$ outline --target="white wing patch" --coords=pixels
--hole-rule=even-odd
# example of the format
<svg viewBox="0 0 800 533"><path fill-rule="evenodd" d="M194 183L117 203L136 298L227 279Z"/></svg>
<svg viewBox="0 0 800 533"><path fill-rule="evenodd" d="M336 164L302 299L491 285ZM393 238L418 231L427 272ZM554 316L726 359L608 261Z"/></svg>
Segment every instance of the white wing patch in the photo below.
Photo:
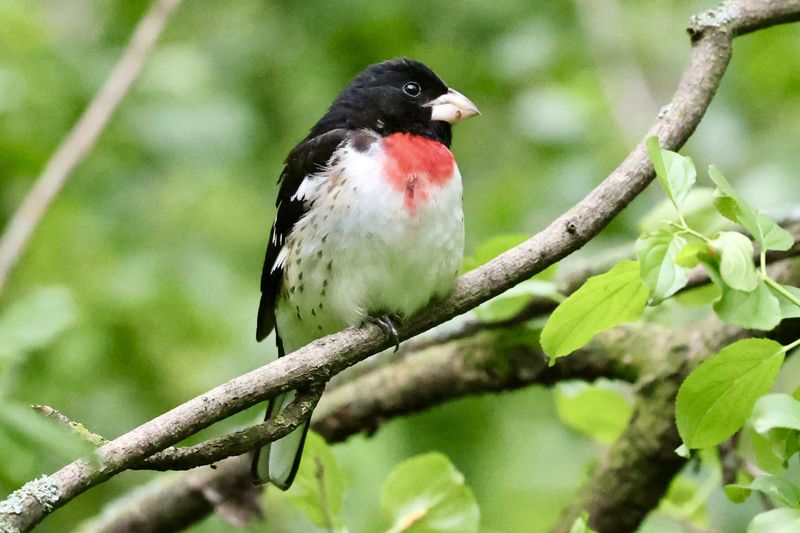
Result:
<svg viewBox="0 0 800 533"><path fill-rule="evenodd" d="M287 246L284 245L279 252L277 257L271 268L270 273L272 273L281 268L282 268L286 261L288 255L288 251Z"/></svg>
<svg viewBox="0 0 800 533"><path fill-rule="evenodd" d="M330 176L330 172L326 169L321 172L307 175L303 180L295 193L291 198L292 201L304 201L316 198L322 185L327 182Z"/></svg>
<svg viewBox="0 0 800 533"><path fill-rule="evenodd" d="M278 233L275 229L277 221L278 214L280 210L282 203L281 201L278 201L276 208L276 213L275 218L273 222L273 227L272 244L276 246L282 246L283 236Z"/></svg>

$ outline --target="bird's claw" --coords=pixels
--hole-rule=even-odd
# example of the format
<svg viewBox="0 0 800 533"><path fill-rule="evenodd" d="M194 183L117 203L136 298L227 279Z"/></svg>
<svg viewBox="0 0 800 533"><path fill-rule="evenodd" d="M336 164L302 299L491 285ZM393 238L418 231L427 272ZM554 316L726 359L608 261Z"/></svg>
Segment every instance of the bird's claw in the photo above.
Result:
<svg viewBox="0 0 800 533"><path fill-rule="evenodd" d="M400 316L393 314L385 314L383 315L366 317L365 322L377 325L394 343L394 353L398 352L400 342L396 324L394 323L400 321Z"/></svg>

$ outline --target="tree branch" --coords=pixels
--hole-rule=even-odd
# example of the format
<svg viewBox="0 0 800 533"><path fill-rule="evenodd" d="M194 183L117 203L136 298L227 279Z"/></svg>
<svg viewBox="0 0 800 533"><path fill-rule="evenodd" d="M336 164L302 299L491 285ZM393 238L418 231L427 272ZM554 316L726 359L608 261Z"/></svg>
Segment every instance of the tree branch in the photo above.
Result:
<svg viewBox="0 0 800 533"><path fill-rule="evenodd" d="M182 530L212 512L217 511L232 525L243 526L249 522L262 516L260 505L261 489L252 484L249 468L249 456L243 456L222 461L215 469L207 468L190 471L166 480L160 478L154 482L117 501L105 509L101 515L80 527L80 533L163 533Z"/></svg>
<svg viewBox="0 0 800 533"><path fill-rule="evenodd" d="M511 390L533 384L550 385L559 381L574 379L590 381L603 377L634 382L653 356L634 347L649 343L654 336L666 334L643 325L623 336L600 336L587 348L580 349L571 358L559 359L551 368L538 342L538 333L528 329L524 322L549 312L554 302L533 297L530 304L511 319L493 322L472 321L454 332L419 343L410 342L401 359L390 353L386 359L374 358L377 363L363 371L345 377L346 381L329 389L321 406L316 409L313 427L330 442L338 442L360 431L375 432L384 420L425 409L453 398L490 392ZM283 436L307 419L319 399L322 390L314 389L299 394L280 419L270 421L218 438L205 441L190 447L168 448L150 457L134 469L179 470L205 465L252 450ZM606 270L612 266L604 263L570 273L566 278L566 293L571 294L596 272ZM800 223L790 220L783 224L795 238L795 245L788 250L767 255L768 264L800 254ZM686 290L711 282L700 265L691 271ZM621 345L630 349L628 354L620 354Z"/></svg>
<svg viewBox="0 0 800 533"><path fill-rule="evenodd" d="M608 450L555 531L568 531L576 516L587 509L601 532L619 533L634 529L660 499L672 478L685 461L673 452L680 443L674 424L674 397L685 375L698 364L727 343L753 334L711 318L676 335L658 325L642 323L619 327L599 335L586 347L548 367L537 342L513 328L487 330L475 336L434 346L361 375L326 394L315 411L312 427L330 443L339 442L363 430L373 431L392 418L420 411L463 396L511 390L535 384L550 386L560 381L576 379L591 381L601 377L636 382L635 410L629 426L614 445ZM782 341L800 335L800 326L796 321L785 325L771 334ZM784 282L795 283L799 277L800 266L795 263L793 269L784 269L776 275ZM184 491L177 482L165 488L165 498L172 499L171 491ZM137 512L141 504L135 497L126 497L128 507ZM211 505L197 511L197 522L213 510ZM119 507L121 521L128 514ZM249 464L241 463L240 468L245 472ZM176 512L185 512L180 505Z"/></svg>
<svg viewBox="0 0 800 533"><path fill-rule="evenodd" d="M330 442L337 442L363 430L375 430L380 424L395 417L429 408L443 402L465 396L514 389L534 384L551 385L561 380L574 379L590 380L605 377L634 381L648 365L649 353L637 350L635 358L628 357L631 347L644 342L652 336L663 336L664 332L656 327L638 328L631 327L603 333L587 347L568 358L560 358L553 367L548 367L545 356L529 336L520 335L514 329L485 331L474 338L464 339L433 347L373 370L327 393L315 411L312 428ZM178 498L192 489L196 482L195 471L204 472L204 481L213 485L229 475L237 477L249 474L249 462L242 460L234 468L215 471L205 467L185 474L182 482L177 480L160 488L160 497L147 492L142 497L134 493L121 499L101 521L102 527L93 525L86 533L126 531L123 526L135 518L138 531L155 531L165 518L161 501L170 502L183 527L200 520L215 510L209 502L199 506L193 498L183 503ZM143 510L152 505L157 507L151 520ZM161 532L177 530L164 527ZM195 521L186 521L193 513ZM225 465L233 459L228 459L219 464Z"/></svg>
<svg viewBox="0 0 800 533"><path fill-rule="evenodd" d="M28 490L12 494L14 506L0 504L0 524L28 531L54 509L65 504L78 495L149 456L230 415L287 390L304 388L329 380L331 376L386 347L391 343L376 325L362 328L352 328L316 341L270 364L238 377L201 395L148 422L98 449L99 463L84 459L76 460L45 479L47 485L57 490L59 496L43 502ZM444 301L432 304L408 320L400 332L401 338L408 338L469 310L556 262L582 246L601 230L653 180L653 170L641 143L619 167L584 199L540 233L490 262L459 278L452 295ZM769 3L759 0L751 6L738 10L721 25L697 25L690 63L670 104L647 135L658 135L663 146L673 149L680 147L696 128L713 96L729 61L733 36L771 25L797 19L800 14L800 0L777 0Z"/></svg>
<svg viewBox="0 0 800 533"><path fill-rule="evenodd" d="M584 511L589 513L589 525L600 533L625 533L635 531L643 519L658 503L672 480L686 460L674 452L681 443L674 421L674 404L678 389L689 372L703 360L731 342L745 335L743 331L734 327L721 325L715 318L687 331L673 336L668 345L655 343L654 355L662 361L661 367L650 375L638 387L631 421L619 438L604 455L557 525L552 529L552 533L567 533L576 518Z"/></svg>
<svg viewBox="0 0 800 533"><path fill-rule="evenodd" d="M577 351L575 356L558 360L552 368L540 348L537 333L522 323L536 316L530 309L541 309L544 314L551 308L539 305L539 298L533 297L531 303L511 319L494 322L471 321L454 333L417 343L410 343L411 353L406 349L403 358L373 359L376 363L358 373L350 374L345 382L329 390L321 407L317 409L314 427L331 442L342 440L359 431L375 431L384 420L428 408L455 397L513 389L534 384L548 385L567 379L593 380L599 377L615 378L633 382L650 358L634 348L622 364L618 337L611 344L601 335L590 347ZM183 470L214 463L253 450L286 435L311 415L322 393L321 387L301 392L280 417L230 434L185 447L169 447L130 468L138 470ZM55 418L96 446L101 446L109 442L49 406L33 406L45 414ZM569 274L568 294L572 292L598 270L596 266ZM630 347L646 343L656 333L647 329L638 333L637 342L631 342L632 333L627 333L624 345ZM708 276L694 269L687 287L691 288L709 282ZM769 257L768 262L800 254L800 245ZM800 240L800 225L784 224L791 229L796 241ZM467 339L457 345L452 341Z"/></svg>
<svg viewBox="0 0 800 533"><path fill-rule="evenodd" d="M584 511L589 513L589 525L600 533L626 533L635 531L647 515L658 503L667 490L671 481L687 460L674 453L681 443L674 420L675 399L680 386L688 374L702 362L728 344L745 337L754 336L773 338L780 341L795 340L800 336L800 323L796 320L787 321L772 333L750 332L724 325L714 318L676 336L665 349L657 349L661 355L662 365L638 385L632 420L619 438L601 458L597 466L551 533L568 533L574 520Z"/></svg>
<svg viewBox="0 0 800 533"><path fill-rule="evenodd" d="M181 0L156 0L138 24L122 56L91 103L48 161L31 190L10 220L0 239L0 293L12 270L22 254L38 224L53 201L65 184L75 167L82 162L94 146L116 110L142 71L145 61Z"/></svg>
<svg viewBox="0 0 800 533"><path fill-rule="evenodd" d="M589 345L567 358L558 359L553 366L548 366L548 360L539 346L538 335L522 326L488 330L471 337L428 348L399 361L373 370L329 391L324 397L312 420L312 427L330 442L339 442L361 431L375 432L386 420L427 409L453 399L473 395L513 390L535 384L550 386L561 381L575 379L590 381L603 377L634 382L647 365L648 353L639 351L629 356L620 350L620 346L628 347L653 335L646 328L600 335Z"/></svg>
<svg viewBox="0 0 800 533"><path fill-rule="evenodd" d="M653 368L638 382L633 416L624 432L604 455L556 526L552 529L552 533L567 533L575 519L584 511L590 515L589 525L601 533L625 533L635 531L650 511L655 507L686 460L674 452L681 443L674 419L676 395L686 376L700 364L728 344L745 337L767 337L782 343L789 343L800 337L800 319L785 320L772 332L750 331L724 324L714 316L692 328L665 333L665 337L655 337L649 343L655 356ZM771 275L784 283L796 285L800 279L800 264L796 261L782 261L770 268ZM666 338L670 341L666 344L662 341Z"/></svg>

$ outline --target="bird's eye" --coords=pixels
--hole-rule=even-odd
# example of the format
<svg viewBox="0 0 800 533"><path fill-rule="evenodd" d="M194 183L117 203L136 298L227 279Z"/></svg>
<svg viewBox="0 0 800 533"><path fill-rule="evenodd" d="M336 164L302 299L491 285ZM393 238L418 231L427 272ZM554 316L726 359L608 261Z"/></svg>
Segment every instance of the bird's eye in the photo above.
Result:
<svg viewBox="0 0 800 533"><path fill-rule="evenodd" d="M403 92L407 95L414 98L418 97L421 93L421 88L419 84L415 82L408 82L403 85Z"/></svg>

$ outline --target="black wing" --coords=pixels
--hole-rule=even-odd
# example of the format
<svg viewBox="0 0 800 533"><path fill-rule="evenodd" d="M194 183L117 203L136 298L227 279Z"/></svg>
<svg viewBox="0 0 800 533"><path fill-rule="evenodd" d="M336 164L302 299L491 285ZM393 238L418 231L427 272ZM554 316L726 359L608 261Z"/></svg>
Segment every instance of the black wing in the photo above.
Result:
<svg viewBox="0 0 800 533"><path fill-rule="evenodd" d="M277 211L276 218L271 230L262 271L261 284L261 297L258 313L256 338L260 342L271 332L275 324L274 308L275 300L279 292L283 276L283 269L271 269L286 239L299 219L303 216L308 207L305 201L292 199L301 184L307 175L318 172L327 166L335 151L348 137L351 132L345 129L335 129L304 141L292 150L286 160L284 169L279 179L280 187L276 203Z"/></svg>

